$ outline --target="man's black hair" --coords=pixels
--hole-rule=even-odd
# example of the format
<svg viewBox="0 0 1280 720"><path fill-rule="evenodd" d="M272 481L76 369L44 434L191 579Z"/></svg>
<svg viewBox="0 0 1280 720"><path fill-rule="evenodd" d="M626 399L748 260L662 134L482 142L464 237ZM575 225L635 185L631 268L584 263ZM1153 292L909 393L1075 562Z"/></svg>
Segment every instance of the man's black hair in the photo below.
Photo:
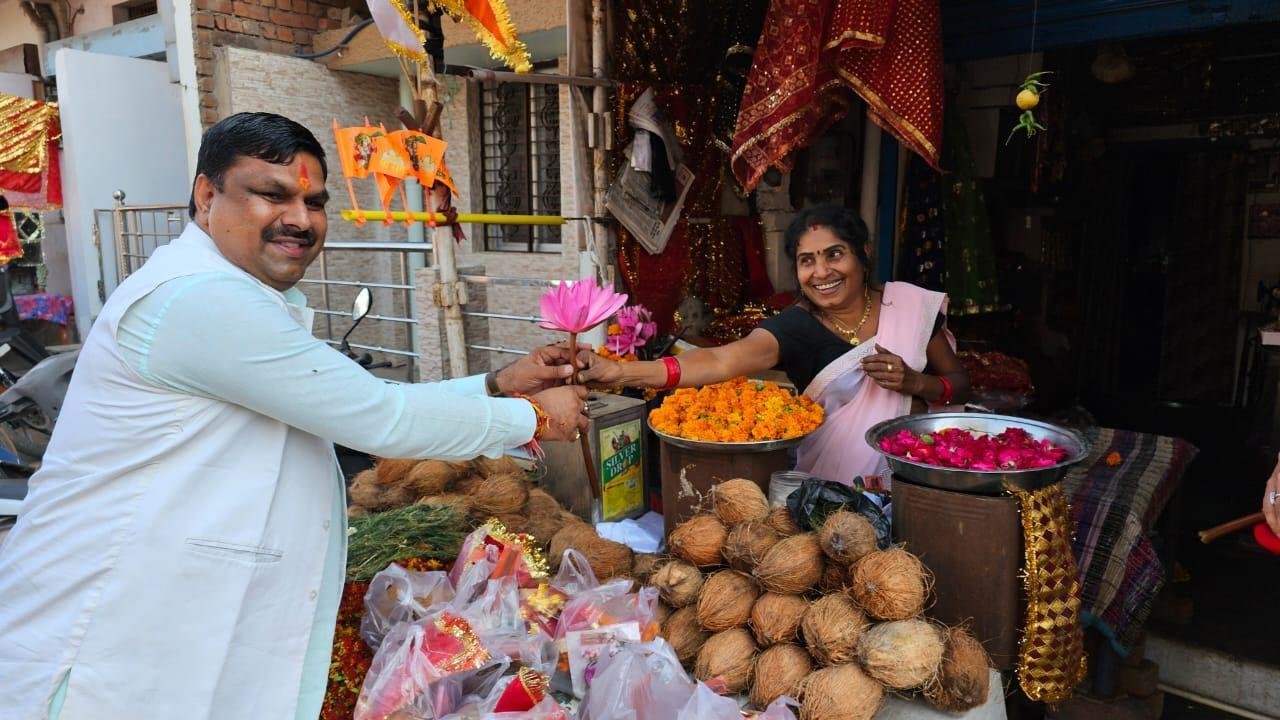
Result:
<svg viewBox="0 0 1280 720"><path fill-rule="evenodd" d="M327 177L327 167L324 151L316 137L303 125L277 114L245 112L227 117L206 130L202 138L197 161L196 176L204 174L221 192L226 172L239 157L250 157L278 164L289 164L298 152L306 152L316 157L321 167L322 183ZM188 209L193 219L196 213L194 181Z"/></svg>

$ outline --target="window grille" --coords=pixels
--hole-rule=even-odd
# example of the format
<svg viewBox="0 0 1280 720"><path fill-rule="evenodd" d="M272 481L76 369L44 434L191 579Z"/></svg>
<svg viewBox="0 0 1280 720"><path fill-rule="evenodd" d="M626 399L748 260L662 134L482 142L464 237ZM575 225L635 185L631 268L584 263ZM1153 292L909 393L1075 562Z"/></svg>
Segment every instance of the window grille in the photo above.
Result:
<svg viewBox="0 0 1280 720"><path fill-rule="evenodd" d="M559 88L553 85L510 83L486 83L481 86L480 103L482 138L481 148L484 210L489 213L559 215L561 211L560 158L560 115ZM484 229L485 251L544 252L560 252L561 230L560 226L486 225Z"/></svg>

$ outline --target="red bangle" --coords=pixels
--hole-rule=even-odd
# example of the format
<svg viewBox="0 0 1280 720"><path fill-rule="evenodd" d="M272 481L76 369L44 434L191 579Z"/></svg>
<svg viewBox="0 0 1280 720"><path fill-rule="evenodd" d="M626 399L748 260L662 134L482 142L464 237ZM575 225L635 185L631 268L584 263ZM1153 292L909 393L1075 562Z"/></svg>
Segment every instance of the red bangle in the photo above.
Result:
<svg viewBox="0 0 1280 720"><path fill-rule="evenodd" d="M671 356L667 356L662 358L666 371L666 381L664 385L661 389L666 390L677 387L680 381L681 375L681 366L677 358Z"/></svg>
<svg viewBox="0 0 1280 720"><path fill-rule="evenodd" d="M943 391L938 401L938 404L943 405L949 405L953 396L953 387L946 377L938 374L937 378L941 383L943 387Z"/></svg>

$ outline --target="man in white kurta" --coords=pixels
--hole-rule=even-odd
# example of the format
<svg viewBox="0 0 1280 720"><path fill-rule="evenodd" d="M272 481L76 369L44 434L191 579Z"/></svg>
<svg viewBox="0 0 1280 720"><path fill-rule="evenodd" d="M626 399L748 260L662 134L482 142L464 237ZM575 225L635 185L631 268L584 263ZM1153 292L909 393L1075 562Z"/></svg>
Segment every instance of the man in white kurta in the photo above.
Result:
<svg viewBox="0 0 1280 720"><path fill-rule="evenodd" d="M345 558L345 500L332 442L389 457L468 458L521 446L535 436L536 416L530 401L488 397L493 388L529 390L549 418L544 439L568 439L582 427L580 389L547 386L570 371L526 360L500 376L411 385L385 383L310 335L311 314L295 284L324 243L324 152L306 129L274 114L242 114L228 118L205 134L192 201L193 224L114 291L85 342L61 417L17 523L0 548L0 718L81 720L307 718L319 715Z"/></svg>

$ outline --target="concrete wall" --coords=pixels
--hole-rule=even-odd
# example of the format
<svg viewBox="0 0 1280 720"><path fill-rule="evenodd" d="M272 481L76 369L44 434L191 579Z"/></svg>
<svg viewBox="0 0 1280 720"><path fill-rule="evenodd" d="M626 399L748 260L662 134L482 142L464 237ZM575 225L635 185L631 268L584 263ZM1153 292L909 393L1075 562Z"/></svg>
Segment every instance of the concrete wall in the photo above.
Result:
<svg viewBox="0 0 1280 720"><path fill-rule="evenodd" d="M43 47L46 40L43 29L31 21L27 14L22 8L19 0L0 0L0 50L24 43L34 44L40 47L43 57ZM102 29L113 25L112 7L121 0L83 0L72 4L73 9L82 9L84 11L71 19L71 34L78 35ZM45 68L45 72L51 72L51 68Z"/></svg>
<svg viewBox="0 0 1280 720"><path fill-rule="evenodd" d="M246 111L268 111L283 114L311 129L326 151L329 173L326 186L330 193L328 241L407 241L405 226L368 223L362 229L340 218L339 211L350 206L346 184L342 176L331 126L336 117L343 121L367 116L373 121L392 118L399 104L397 80L329 70L316 63L276 54L233 47L221 47L215 51L216 76L226 81L216 88L219 109L229 114ZM398 281L398 255L385 252L333 252L326 253L330 279L385 283ZM370 322L358 329L353 341L390 347L407 345L411 329ZM408 313L398 291L376 290L374 296L374 314L407 317ZM356 197L361 207L378 208L373 181L356 181ZM354 290L337 288L331 292L330 306L341 312L349 311ZM312 307L323 307L323 299L316 285L302 284ZM335 318L332 325L339 334L349 326L345 319ZM308 272L308 277L320 277L319 261ZM323 319L317 318L317 333L323 328Z"/></svg>

